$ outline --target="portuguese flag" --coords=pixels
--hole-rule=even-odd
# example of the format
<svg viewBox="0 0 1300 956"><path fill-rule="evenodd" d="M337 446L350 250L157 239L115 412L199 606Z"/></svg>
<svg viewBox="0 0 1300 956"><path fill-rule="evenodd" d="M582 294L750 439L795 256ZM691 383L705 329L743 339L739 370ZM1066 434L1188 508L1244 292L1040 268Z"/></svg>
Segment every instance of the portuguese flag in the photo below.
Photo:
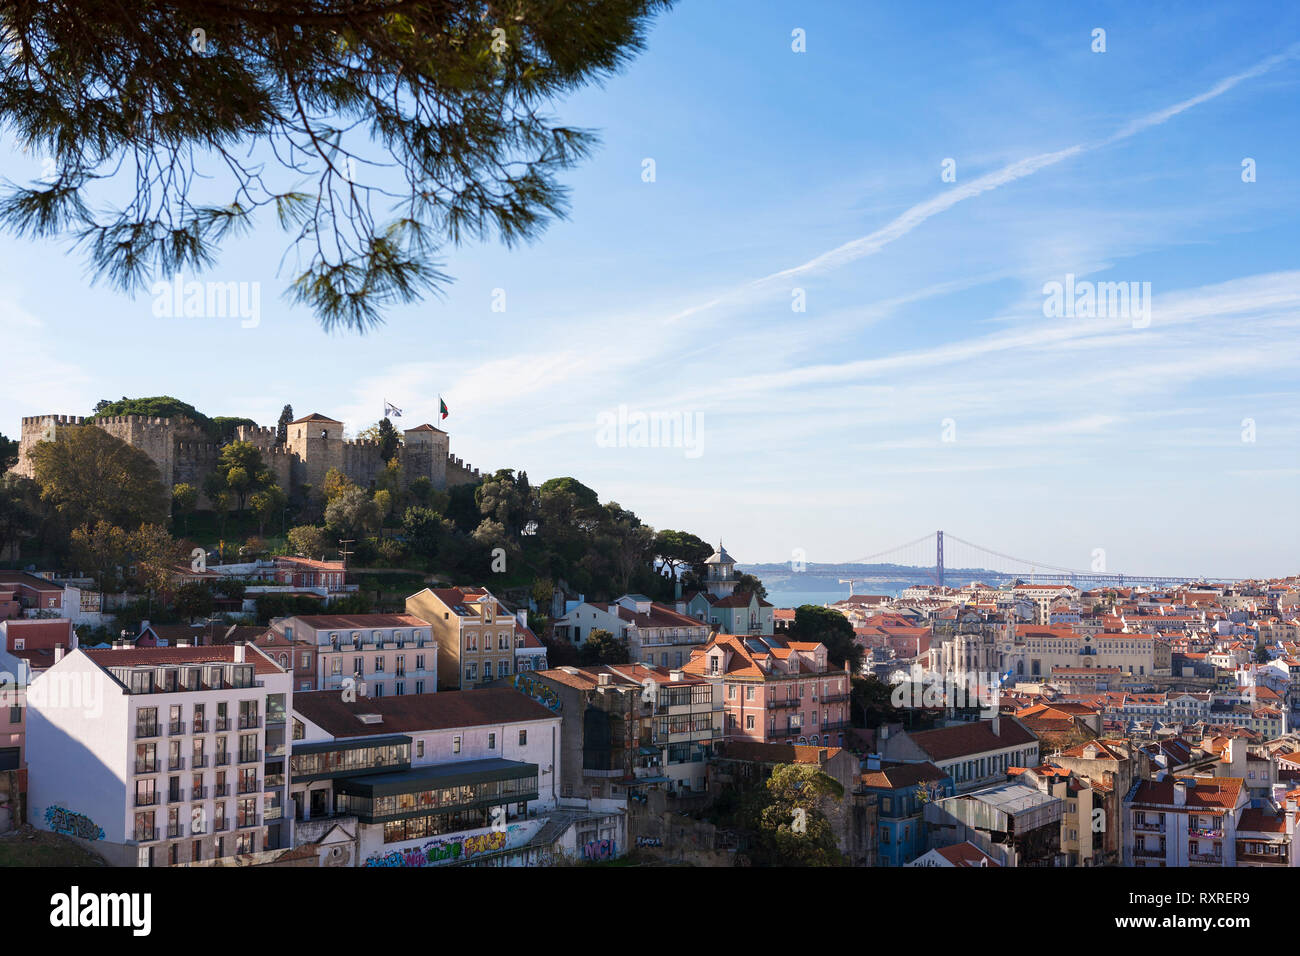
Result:
<svg viewBox="0 0 1300 956"><path fill-rule="evenodd" d="M449 416L449 411L445 402L440 396L439 400L440 404L440 420L444 420Z"/></svg>

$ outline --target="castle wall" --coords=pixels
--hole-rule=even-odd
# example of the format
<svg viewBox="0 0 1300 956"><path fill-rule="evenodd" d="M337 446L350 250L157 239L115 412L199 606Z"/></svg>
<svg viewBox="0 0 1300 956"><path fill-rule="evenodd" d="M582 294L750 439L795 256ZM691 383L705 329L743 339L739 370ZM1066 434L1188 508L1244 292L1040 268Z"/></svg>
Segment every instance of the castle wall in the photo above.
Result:
<svg viewBox="0 0 1300 956"><path fill-rule="evenodd" d="M144 416L111 416L93 421L82 416L46 415L23 418L19 446L19 461L12 471L29 478L34 477L30 451L42 440L53 440L61 429L93 424L145 453L158 468L169 501L173 485L186 482L200 491L199 508L212 507L202 490L206 478L216 467L221 447L209 440L206 434L187 418L174 419ZM236 430L236 439L249 442L259 449L266 464L286 494L306 483L319 495L329 468L337 468L360 487L369 489L385 467L376 441L344 441L339 423L306 423L289 428L287 445L276 445L274 428L242 426ZM405 486L420 477L427 477L435 488L442 489L481 481L481 472L448 452L449 438L443 431L415 430L405 433L406 444L398 451Z"/></svg>
<svg viewBox="0 0 1300 956"><path fill-rule="evenodd" d="M482 477L478 469L473 467L454 456L448 456L445 465L445 487L449 488L460 485L478 483Z"/></svg>
<svg viewBox="0 0 1300 956"><path fill-rule="evenodd" d="M372 488L378 477L386 469L386 462L381 458L379 442L357 440L344 442L342 448L342 470L355 484L364 489Z"/></svg>

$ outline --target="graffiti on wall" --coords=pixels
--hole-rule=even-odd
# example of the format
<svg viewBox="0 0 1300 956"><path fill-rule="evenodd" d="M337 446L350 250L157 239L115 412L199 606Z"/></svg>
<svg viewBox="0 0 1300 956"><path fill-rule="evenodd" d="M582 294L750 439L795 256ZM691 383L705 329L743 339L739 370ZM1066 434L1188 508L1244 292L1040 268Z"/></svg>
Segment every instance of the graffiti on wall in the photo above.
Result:
<svg viewBox="0 0 1300 956"><path fill-rule="evenodd" d="M44 816L47 827L54 832L93 841L105 839L105 832L88 817L59 806L48 806Z"/></svg>
<svg viewBox="0 0 1300 956"><path fill-rule="evenodd" d="M447 839L439 838L427 841L421 846L372 854L362 865L368 867L421 867L440 864L452 861L466 861L480 855L504 849L507 843L508 832L520 829L517 824L504 830Z"/></svg>
<svg viewBox="0 0 1300 956"><path fill-rule="evenodd" d="M662 843L661 839L657 837L652 837L638 836L636 840L637 847L661 847Z"/></svg>
<svg viewBox="0 0 1300 956"><path fill-rule="evenodd" d="M582 848L583 857L588 860L597 861L613 859L616 855L616 845L614 840L597 840L586 843Z"/></svg>
<svg viewBox="0 0 1300 956"><path fill-rule="evenodd" d="M561 709L561 702L554 690L544 682L526 673L517 673L514 678L514 688L557 714Z"/></svg>

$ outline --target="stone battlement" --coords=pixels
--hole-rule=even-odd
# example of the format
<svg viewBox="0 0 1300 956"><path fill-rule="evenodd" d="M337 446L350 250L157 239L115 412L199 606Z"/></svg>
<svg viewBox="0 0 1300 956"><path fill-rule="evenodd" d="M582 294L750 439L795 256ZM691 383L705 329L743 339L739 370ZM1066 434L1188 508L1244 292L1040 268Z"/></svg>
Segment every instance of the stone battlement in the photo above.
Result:
<svg viewBox="0 0 1300 956"><path fill-rule="evenodd" d="M176 483L188 483L199 488L215 466L223 444L209 440L189 417L40 415L23 417L17 472L31 478L33 471L30 453L37 443L49 439L57 427L94 425L144 453L156 464L168 494ZM248 442L257 447L265 462L286 492L305 485L319 492L328 469L336 467L362 488L372 486L385 467L377 440L331 437L323 439L291 430L285 445L277 442L277 428L243 424L235 429L234 440ZM398 453L406 483L425 477L438 489L481 481L480 472L447 450L448 434L439 430L401 446Z"/></svg>

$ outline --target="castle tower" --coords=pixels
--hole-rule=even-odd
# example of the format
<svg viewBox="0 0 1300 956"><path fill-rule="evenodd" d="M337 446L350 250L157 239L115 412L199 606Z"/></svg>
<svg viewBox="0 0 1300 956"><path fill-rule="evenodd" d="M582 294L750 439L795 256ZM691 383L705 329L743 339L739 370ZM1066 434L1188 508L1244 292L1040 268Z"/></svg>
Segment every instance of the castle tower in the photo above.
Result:
<svg viewBox="0 0 1300 956"><path fill-rule="evenodd" d="M449 438L448 433L426 423L403 431L404 445L401 452L401 461L405 484L409 487L410 483L420 477L427 477L435 489L445 489L447 485L447 464L449 456Z"/></svg>
<svg viewBox="0 0 1300 956"><path fill-rule="evenodd" d="M306 483L318 494L322 491L325 477L330 468L344 470L343 441L343 423L317 413L313 413L290 423L287 429L287 447L294 457L293 470L294 485L300 487Z"/></svg>

